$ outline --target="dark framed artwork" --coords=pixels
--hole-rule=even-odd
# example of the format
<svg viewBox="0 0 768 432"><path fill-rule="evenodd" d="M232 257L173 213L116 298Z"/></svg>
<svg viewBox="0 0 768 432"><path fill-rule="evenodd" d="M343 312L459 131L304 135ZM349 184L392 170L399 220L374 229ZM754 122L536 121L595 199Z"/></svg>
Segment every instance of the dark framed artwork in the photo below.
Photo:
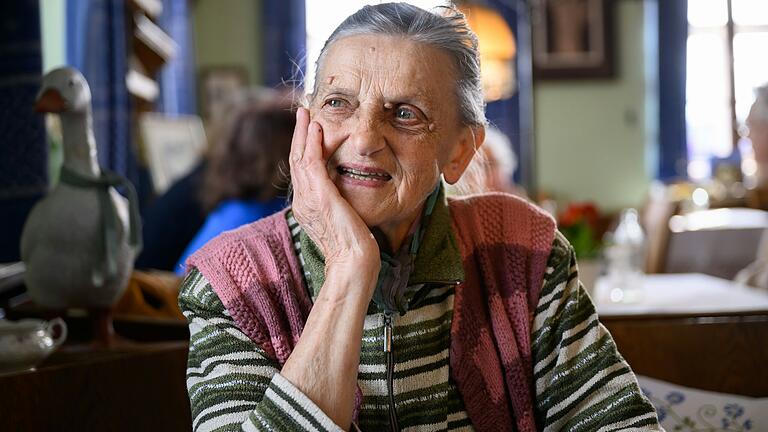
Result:
<svg viewBox="0 0 768 432"><path fill-rule="evenodd" d="M614 13L612 0L532 0L532 26L534 75L536 79L565 79L610 78L615 75L613 26Z"/></svg>

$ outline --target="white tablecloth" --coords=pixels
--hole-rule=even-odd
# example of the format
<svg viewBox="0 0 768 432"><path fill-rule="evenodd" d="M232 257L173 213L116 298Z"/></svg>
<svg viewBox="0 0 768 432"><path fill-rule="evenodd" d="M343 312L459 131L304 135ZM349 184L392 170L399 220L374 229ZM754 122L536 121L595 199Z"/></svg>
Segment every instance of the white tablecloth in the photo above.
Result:
<svg viewBox="0 0 768 432"><path fill-rule="evenodd" d="M768 431L768 398L753 398L737 395L699 390L681 386L648 377L637 375L639 385L656 409L659 420L664 428L668 431L682 430L687 431Z"/></svg>
<svg viewBox="0 0 768 432"><path fill-rule="evenodd" d="M607 278L603 277L597 280L593 297L599 316L646 314L672 314L737 312L763 310L768 311L768 293L723 279L696 273L685 273L681 274L656 274L646 275L643 280L643 297L638 303L614 303L609 298L611 287Z"/></svg>

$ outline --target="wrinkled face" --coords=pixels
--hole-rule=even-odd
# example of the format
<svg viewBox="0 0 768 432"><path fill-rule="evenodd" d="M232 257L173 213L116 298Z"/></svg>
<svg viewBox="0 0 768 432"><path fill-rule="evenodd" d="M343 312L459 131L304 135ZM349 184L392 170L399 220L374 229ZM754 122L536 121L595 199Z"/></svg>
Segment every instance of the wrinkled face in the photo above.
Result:
<svg viewBox="0 0 768 432"><path fill-rule="evenodd" d="M329 174L343 196L361 216L369 227L378 226L385 231L411 223L419 213L426 198L438 183L443 171L447 180L454 183L457 156L472 138L472 131L461 124L455 93L455 78L450 58L438 49L396 37L364 35L348 37L335 42L329 47L318 72L317 88L310 105L311 118L321 124L324 134L324 155L329 158Z"/></svg>

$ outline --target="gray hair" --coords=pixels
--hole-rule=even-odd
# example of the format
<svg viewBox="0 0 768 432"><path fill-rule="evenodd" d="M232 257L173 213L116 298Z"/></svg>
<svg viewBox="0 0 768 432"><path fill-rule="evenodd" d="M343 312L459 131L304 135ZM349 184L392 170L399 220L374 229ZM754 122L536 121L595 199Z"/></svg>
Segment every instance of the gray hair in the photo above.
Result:
<svg viewBox="0 0 768 432"><path fill-rule="evenodd" d="M758 120L762 122L768 122L768 83L767 83L755 89L755 94L756 98L752 107L751 116L754 120Z"/></svg>
<svg viewBox="0 0 768 432"><path fill-rule="evenodd" d="M459 105L459 114L463 123L470 126L486 125L485 108L481 79L477 37L469 27L463 14L454 8L446 6L437 8L433 11L428 11L406 3L384 3L364 7L344 20L334 31L326 42L317 61L315 72L316 77L329 46L341 39L352 36L369 35L403 36L411 40L437 48L448 54L454 63L457 76L456 93ZM317 90L317 79L313 91L313 97Z"/></svg>

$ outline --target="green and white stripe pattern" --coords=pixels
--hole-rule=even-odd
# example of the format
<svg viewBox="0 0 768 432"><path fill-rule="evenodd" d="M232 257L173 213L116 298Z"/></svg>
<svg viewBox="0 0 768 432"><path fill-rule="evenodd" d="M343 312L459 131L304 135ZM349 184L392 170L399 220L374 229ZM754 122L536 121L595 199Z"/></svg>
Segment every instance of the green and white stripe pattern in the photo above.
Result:
<svg viewBox="0 0 768 432"><path fill-rule="evenodd" d="M591 300L579 282L575 255L571 247L561 234L557 233L546 271L544 284L534 317L532 337L537 425L544 431L662 431L653 407L640 391L637 381L629 366L619 354L609 333L599 321Z"/></svg>
<svg viewBox="0 0 768 432"><path fill-rule="evenodd" d="M536 390L535 408L540 429L550 431L660 430L652 407L642 395L628 366L618 354L611 338L598 322L591 302L579 286L573 251L561 235L555 239L534 324L533 338ZM195 431L264 430L315 431L340 430L313 402L279 374L279 366L240 331L208 283L194 268L183 284L179 300L190 327L191 337L187 379ZM453 308L453 285L420 287L407 314L393 316L394 386L396 411L400 429L406 431L473 431L456 387L450 379L449 360L450 327ZM365 320L358 380L364 396L358 424L362 431L388 430L389 424L385 358L383 350L383 313L370 313ZM300 227L289 217L296 248Z"/></svg>

